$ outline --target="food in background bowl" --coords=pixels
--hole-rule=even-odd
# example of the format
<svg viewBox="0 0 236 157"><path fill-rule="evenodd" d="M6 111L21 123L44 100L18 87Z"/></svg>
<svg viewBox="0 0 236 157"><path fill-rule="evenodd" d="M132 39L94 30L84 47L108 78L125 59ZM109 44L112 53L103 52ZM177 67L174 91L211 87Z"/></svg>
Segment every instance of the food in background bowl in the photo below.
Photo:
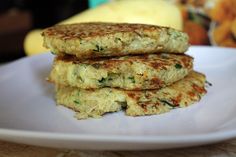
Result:
<svg viewBox="0 0 236 157"><path fill-rule="evenodd" d="M212 20L211 25L209 32L209 34L210 40L212 45L222 46L229 47L236 47L236 9L235 11L236 5L236 1L234 0L219 0L212 9L213 10L210 10L209 14Z"/></svg>

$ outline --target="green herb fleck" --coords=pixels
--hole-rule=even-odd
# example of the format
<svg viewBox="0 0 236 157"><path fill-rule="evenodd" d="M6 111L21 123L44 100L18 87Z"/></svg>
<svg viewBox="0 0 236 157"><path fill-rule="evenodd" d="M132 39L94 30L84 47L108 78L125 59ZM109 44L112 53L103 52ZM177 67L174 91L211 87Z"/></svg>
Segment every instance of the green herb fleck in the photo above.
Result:
<svg viewBox="0 0 236 157"><path fill-rule="evenodd" d="M100 52L104 50L104 48L98 45L96 45L94 46L97 48L93 49L93 51L98 52Z"/></svg>
<svg viewBox="0 0 236 157"><path fill-rule="evenodd" d="M132 83L135 83L135 79L134 76L129 77L127 78L130 79Z"/></svg>
<svg viewBox="0 0 236 157"><path fill-rule="evenodd" d="M106 79L102 77L102 79L97 81L99 81L99 83L103 83L107 80Z"/></svg>
<svg viewBox="0 0 236 157"><path fill-rule="evenodd" d="M204 82L209 86L213 86L211 85L213 84L207 81Z"/></svg>
<svg viewBox="0 0 236 157"><path fill-rule="evenodd" d="M79 75L77 75L78 79L82 82L84 82L83 78Z"/></svg>
<svg viewBox="0 0 236 157"><path fill-rule="evenodd" d="M163 99L159 100L166 105L171 106L169 107L175 108L176 106L169 102L165 100L161 100Z"/></svg>
<svg viewBox="0 0 236 157"><path fill-rule="evenodd" d="M51 54L56 55L56 53L51 51Z"/></svg>
<svg viewBox="0 0 236 157"><path fill-rule="evenodd" d="M116 37L115 40L116 44L119 40L119 42L123 42L122 41L120 38Z"/></svg>
<svg viewBox="0 0 236 157"><path fill-rule="evenodd" d="M78 100L74 100L74 103L79 104L80 104L80 101Z"/></svg>
<svg viewBox="0 0 236 157"><path fill-rule="evenodd" d="M175 68L177 69L181 69L182 67L182 65L177 63L176 65L175 63Z"/></svg>

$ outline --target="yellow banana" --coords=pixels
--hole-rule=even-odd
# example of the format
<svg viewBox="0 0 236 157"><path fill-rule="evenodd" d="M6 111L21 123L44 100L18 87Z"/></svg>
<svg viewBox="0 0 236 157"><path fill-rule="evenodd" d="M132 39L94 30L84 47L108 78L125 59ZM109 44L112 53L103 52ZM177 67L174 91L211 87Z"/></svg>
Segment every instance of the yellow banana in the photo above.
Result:
<svg viewBox="0 0 236 157"><path fill-rule="evenodd" d="M182 28L182 17L179 9L175 5L163 0L118 0L120 1L115 1L105 4L99 6L93 9L89 9L63 21L59 23L64 24L82 22L98 21L101 22L118 22L137 23L141 23L159 25L172 27L181 30ZM27 55L32 55L47 51L42 45L43 39L40 34L42 30L34 30L29 32L26 37L24 43L24 48Z"/></svg>

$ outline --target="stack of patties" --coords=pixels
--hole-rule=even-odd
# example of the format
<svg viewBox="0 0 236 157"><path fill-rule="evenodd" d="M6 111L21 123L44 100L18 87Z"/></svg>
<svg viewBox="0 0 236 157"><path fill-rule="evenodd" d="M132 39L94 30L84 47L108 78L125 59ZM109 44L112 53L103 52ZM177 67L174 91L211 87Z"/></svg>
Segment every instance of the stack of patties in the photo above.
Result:
<svg viewBox="0 0 236 157"><path fill-rule="evenodd" d="M95 23L77 23L79 24L58 25L45 29L43 33L44 41L44 46L50 49L56 55L52 69L48 80L56 85L56 98L57 104L63 105L74 110L78 119L84 119L90 117L99 117L108 112L115 112L124 109L127 115L132 116L150 115L163 113L175 108L188 106L200 100L202 96L206 93L205 86L205 76L197 72L193 71L193 58L184 54L188 47L188 36L183 32L170 28L151 25L136 24Z"/></svg>

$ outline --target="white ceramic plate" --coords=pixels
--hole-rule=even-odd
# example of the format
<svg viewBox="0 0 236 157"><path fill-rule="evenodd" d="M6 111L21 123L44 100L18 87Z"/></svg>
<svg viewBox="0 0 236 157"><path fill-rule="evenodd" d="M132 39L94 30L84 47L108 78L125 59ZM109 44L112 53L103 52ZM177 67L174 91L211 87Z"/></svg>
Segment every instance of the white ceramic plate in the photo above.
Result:
<svg viewBox="0 0 236 157"><path fill-rule="evenodd" d="M73 116L73 112L61 106L56 106L53 97L53 86L45 81L51 67L53 56L49 53L27 58L24 58L4 66L0 67L0 139L10 141L34 145L67 148L87 149L126 150L155 149L181 147L191 146L212 143L236 137L236 49L232 49L203 47L191 47L187 53L195 57L195 69L206 74L209 82L214 85L208 89L207 95L199 102L187 108L174 110L166 114L142 117L126 117L123 112L108 114L100 119L76 120Z"/></svg>

